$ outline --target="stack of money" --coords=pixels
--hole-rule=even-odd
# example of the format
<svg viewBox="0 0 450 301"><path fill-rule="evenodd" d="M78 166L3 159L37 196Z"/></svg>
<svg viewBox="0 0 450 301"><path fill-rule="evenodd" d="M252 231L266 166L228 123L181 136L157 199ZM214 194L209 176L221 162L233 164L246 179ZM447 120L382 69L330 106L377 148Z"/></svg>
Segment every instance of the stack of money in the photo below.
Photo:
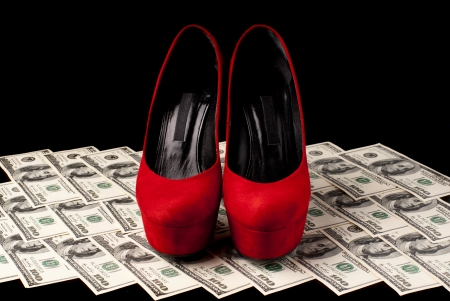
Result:
<svg viewBox="0 0 450 301"><path fill-rule="evenodd" d="M243 257L233 246L225 206L222 200L220 205L213 243L208 250L192 256L180 258L157 253L147 241L135 193L136 179L142 154L126 147L100 151L92 146L57 152L48 149L0 158L0 166L10 178L10 182L0 184L0 282L19 279L25 287L30 288L78 278L97 295L138 283L154 300L168 297L201 287L218 298L223 298L253 286L265 296L316 279L339 296L383 281L400 295L442 286L450 292L450 178L443 175L381 144L345 151L328 141L306 147L312 190L303 238L295 250L285 257L269 260L255 260ZM226 151L225 141L219 144L222 170Z"/></svg>

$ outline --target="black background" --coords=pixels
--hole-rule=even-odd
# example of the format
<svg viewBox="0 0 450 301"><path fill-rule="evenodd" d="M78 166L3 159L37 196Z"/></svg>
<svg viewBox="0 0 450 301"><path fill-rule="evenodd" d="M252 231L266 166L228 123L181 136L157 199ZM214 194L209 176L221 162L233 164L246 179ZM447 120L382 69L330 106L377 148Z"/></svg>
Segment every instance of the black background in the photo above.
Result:
<svg viewBox="0 0 450 301"><path fill-rule="evenodd" d="M377 143L382 143L446 175L450 175L450 165L448 157L450 129L447 58L448 54L446 25L437 8L426 10L419 6L413 11L406 7L396 10L353 7L327 7L311 10L284 7L284 11L265 15L256 12L229 14L219 8L209 8L206 14L190 14L177 7L184 15L159 14L159 10L131 9L116 7L112 12L104 8L91 14L88 9L69 17L67 11L33 18L23 16L13 17L4 29L1 48L7 52L2 57L2 91L0 127L0 156L48 148L55 151L93 145L102 150L126 145L137 151L142 148L148 109L158 73L172 40L183 26L194 23L204 26L215 36L224 57L224 88L227 83L229 61L238 38L247 28L256 23L266 24L275 28L286 42L298 77L304 113L307 144L331 141L346 150ZM131 298L150 299L144 290L135 285L96 297L79 279L28 290L17 280L0 284L0 292L14 292L15 298L39 298L70 292L70 296L79 300L103 300ZM296 297L324 298L335 299L336 295L317 281L312 281L264 298L268 300ZM371 296L398 297L384 282L343 296L342 300L357 300ZM419 299L448 295L448 291L441 287L408 295L401 299ZM213 296L201 288L170 298L176 300L199 298L213 300ZM264 299L255 288L250 288L226 299ZM221 141L225 136L225 93L222 98ZM0 181L7 181L6 176L0 175ZM273 9L267 6L266 13Z"/></svg>

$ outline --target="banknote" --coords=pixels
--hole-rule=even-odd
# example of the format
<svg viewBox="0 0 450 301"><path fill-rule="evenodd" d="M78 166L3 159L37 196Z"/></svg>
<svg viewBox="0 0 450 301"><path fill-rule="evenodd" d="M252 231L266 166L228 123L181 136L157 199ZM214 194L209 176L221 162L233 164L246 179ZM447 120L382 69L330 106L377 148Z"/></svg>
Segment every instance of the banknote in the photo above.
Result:
<svg viewBox="0 0 450 301"><path fill-rule="evenodd" d="M309 173L311 189L311 191L315 191L316 190L329 188L336 187L333 185L329 182L325 180L316 173L315 173L310 170Z"/></svg>
<svg viewBox="0 0 450 301"><path fill-rule="evenodd" d="M16 269L13 263L12 265L8 255L8 259L6 253L0 245L0 283L1 283L13 280L19 279L17 267ZM1 237L0 240L1 242Z"/></svg>
<svg viewBox="0 0 450 301"><path fill-rule="evenodd" d="M231 235L227 216L225 207L224 206L223 198L222 197L218 212L218 217L217 219L215 232L213 240L214 242L221 239L228 237Z"/></svg>
<svg viewBox="0 0 450 301"><path fill-rule="evenodd" d="M79 157L99 152L94 146L75 149L57 152L45 155L45 157L49 163L53 165L62 177L63 176L73 186L84 199L88 203L92 202L103 201L124 197L124 193L119 189L109 180L107 180L96 172L93 167L89 166Z"/></svg>
<svg viewBox="0 0 450 301"><path fill-rule="evenodd" d="M219 155L221 164L222 174L224 170L225 161L226 149L226 142L224 141L219 143Z"/></svg>
<svg viewBox="0 0 450 301"><path fill-rule="evenodd" d="M123 269L129 272L130 277L134 278L139 285L155 300L161 299L185 292L199 287L196 281L186 275L156 255L144 249L129 239L123 236L123 232L119 232L104 234L92 237L104 251L110 254L119 262Z"/></svg>
<svg viewBox="0 0 450 301"><path fill-rule="evenodd" d="M120 226L118 222L113 219L107 212L101 203L97 203L85 204L82 200L79 200L51 205L47 206L54 211L67 227L75 238L80 238L120 230Z"/></svg>
<svg viewBox="0 0 450 301"><path fill-rule="evenodd" d="M102 251L90 238L86 238L75 240L66 235L44 239L45 244L56 252L64 262L68 264L77 274L80 279L97 295L115 290L136 283L120 266L116 259Z"/></svg>
<svg viewBox="0 0 450 301"><path fill-rule="evenodd" d="M108 179L117 185L117 187L129 196L135 198L136 177L139 169L139 165L135 160L130 158L128 154L135 153L134 151L127 147L118 148L107 150L80 157L83 160L89 165L95 169L99 175L101 175L106 179Z"/></svg>
<svg viewBox="0 0 450 301"><path fill-rule="evenodd" d="M138 163L140 163L142 158L142 151L137 151L139 152L136 152L129 154L129 158L130 157L135 161Z"/></svg>
<svg viewBox="0 0 450 301"><path fill-rule="evenodd" d="M322 143L314 144L306 146L306 155L308 164L309 164L319 159L325 158L328 157L333 156L336 154L344 152L345 151L336 145L330 142L324 142Z"/></svg>
<svg viewBox="0 0 450 301"><path fill-rule="evenodd" d="M370 237L367 232L355 225L342 225L337 227L319 230L335 243L342 248L357 256L361 263L362 263L380 278L400 295L403 295L439 286L441 285L434 279L423 269L413 261L397 251L379 237Z"/></svg>
<svg viewBox="0 0 450 301"><path fill-rule="evenodd" d="M425 269L441 284L450 292L450 239L439 243L430 242L421 234L409 228L391 232L383 235L382 238L398 251L410 258L416 262Z"/></svg>
<svg viewBox="0 0 450 301"><path fill-rule="evenodd" d="M399 187L417 196L423 200L432 199L441 196L450 195L450 178L432 169L409 158L381 144L377 144L347 151L338 156L358 166L363 169L379 176Z"/></svg>
<svg viewBox="0 0 450 301"><path fill-rule="evenodd" d="M45 155L52 153L49 149L22 154L0 157L0 166L12 180L16 182L33 202L33 206L38 206L46 204L69 201L79 199L80 195L76 191L64 178L59 175L57 171L52 165L46 162Z"/></svg>
<svg viewBox="0 0 450 301"><path fill-rule="evenodd" d="M118 222L123 231L126 232L138 230L143 228L143 225L140 208L135 200L127 196L115 199L103 202L104 207L107 209Z"/></svg>
<svg viewBox="0 0 450 301"><path fill-rule="evenodd" d="M312 197L317 199L317 200L345 218L347 220L357 225L367 231L371 236L375 236L395 230L408 227L407 223L398 218L393 214L369 198L365 198L356 200L350 197L343 191L337 188L332 188L313 192Z"/></svg>
<svg viewBox="0 0 450 301"><path fill-rule="evenodd" d="M193 279L198 282L198 284L219 299L233 294L246 289L252 286L251 282L234 268L215 255L207 252L203 252L190 257L184 257L178 258L160 254L163 259L171 264ZM158 253L149 245L144 232L135 232L127 235L127 237L154 254Z"/></svg>
<svg viewBox="0 0 450 301"><path fill-rule="evenodd" d="M401 190L395 190L388 193L380 194L371 197L371 199L375 201L402 220L433 242L445 241L450 239L450 204L443 201L438 198L423 201L411 193Z"/></svg>
<svg viewBox="0 0 450 301"><path fill-rule="evenodd" d="M3 240L20 233L20 231L16 225L14 223L0 207L0 240Z"/></svg>
<svg viewBox="0 0 450 301"><path fill-rule="evenodd" d="M317 233L304 234L300 244L287 256L302 269L307 271L331 290L338 295L340 295L366 287L382 281L372 273L357 260L354 255L339 247L322 233L316 232Z"/></svg>
<svg viewBox="0 0 450 301"><path fill-rule="evenodd" d="M231 237L218 243L210 249L212 253L216 255L242 274L253 283L253 286L264 295L266 295L280 291L303 283L314 279L314 277L293 263L286 257L270 260L254 260L243 257L234 247L231 241Z"/></svg>
<svg viewBox="0 0 450 301"><path fill-rule="evenodd" d="M5 251L6 256L15 266L18 272L18 276L25 287L29 288L41 286L64 281L77 278L76 273L68 266L63 263L55 252L43 244L39 239L32 242L27 242L23 241L20 235L16 234L4 239L0 239L1 246Z"/></svg>
<svg viewBox="0 0 450 301"><path fill-rule="evenodd" d="M340 215L336 213L327 206L321 202L311 197L310 200L307 215L304 231L305 233L314 232L319 229L332 227L335 226L347 223L347 220L343 219Z"/></svg>
<svg viewBox="0 0 450 301"><path fill-rule="evenodd" d="M20 231L20 234L25 241L29 241L58 235L68 234L69 231L56 214L45 206L36 207L32 207L30 202L25 193L23 193L16 183L12 182L0 184L0 206L9 217L13 221Z"/></svg>

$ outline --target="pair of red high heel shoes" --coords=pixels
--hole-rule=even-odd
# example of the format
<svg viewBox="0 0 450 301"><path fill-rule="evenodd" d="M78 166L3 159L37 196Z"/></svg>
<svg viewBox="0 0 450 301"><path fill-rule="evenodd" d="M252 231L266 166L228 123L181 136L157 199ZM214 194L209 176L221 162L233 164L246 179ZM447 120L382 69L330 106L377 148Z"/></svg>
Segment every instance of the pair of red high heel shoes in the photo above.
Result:
<svg viewBox="0 0 450 301"><path fill-rule="evenodd" d="M255 25L248 29L238 41L231 61L228 91L227 149L223 179L223 195L234 245L241 254L250 258L265 259L280 257L293 250L300 242L303 232L310 195L310 184L305 153L305 139L299 89L288 51L280 35L270 27L263 25ZM186 255L195 253L207 247L213 237L221 195L222 179L218 147L218 126L223 65L221 54L214 37L201 26L191 25L181 30L171 45L159 75L150 108L142 158L137 180L137 200L141 210L146 235L150 244L159 252L172 255Z"/></svg>

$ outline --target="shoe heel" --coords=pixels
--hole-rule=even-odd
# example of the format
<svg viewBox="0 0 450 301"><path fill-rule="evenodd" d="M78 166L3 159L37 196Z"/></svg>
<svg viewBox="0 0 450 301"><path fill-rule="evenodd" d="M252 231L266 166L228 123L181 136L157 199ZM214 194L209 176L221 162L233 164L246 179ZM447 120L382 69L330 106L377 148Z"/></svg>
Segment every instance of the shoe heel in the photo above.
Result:
<svg viewBox="0 0 450 301"><path fill-rule="evenodd" d="M285 256L296 248L300 242L302 237L306 218L306 213L304 217L300 218L283 228L278 230L266 232L262 232L249 229L236 222L229 215L228 217L229 225L235 248L244 256L255 259L272 259Z"/></svg>
<svg viewBox="0 0 450 301"><path fill-rule="evenodd" d="M194 254L206 248L212 240L215 228L217 217L217 213L215 213L200 222L190 226L173 228L165 227L157 225L143 218L146 235L149 243L155 250L166 255L183 256Z"/></svg>

